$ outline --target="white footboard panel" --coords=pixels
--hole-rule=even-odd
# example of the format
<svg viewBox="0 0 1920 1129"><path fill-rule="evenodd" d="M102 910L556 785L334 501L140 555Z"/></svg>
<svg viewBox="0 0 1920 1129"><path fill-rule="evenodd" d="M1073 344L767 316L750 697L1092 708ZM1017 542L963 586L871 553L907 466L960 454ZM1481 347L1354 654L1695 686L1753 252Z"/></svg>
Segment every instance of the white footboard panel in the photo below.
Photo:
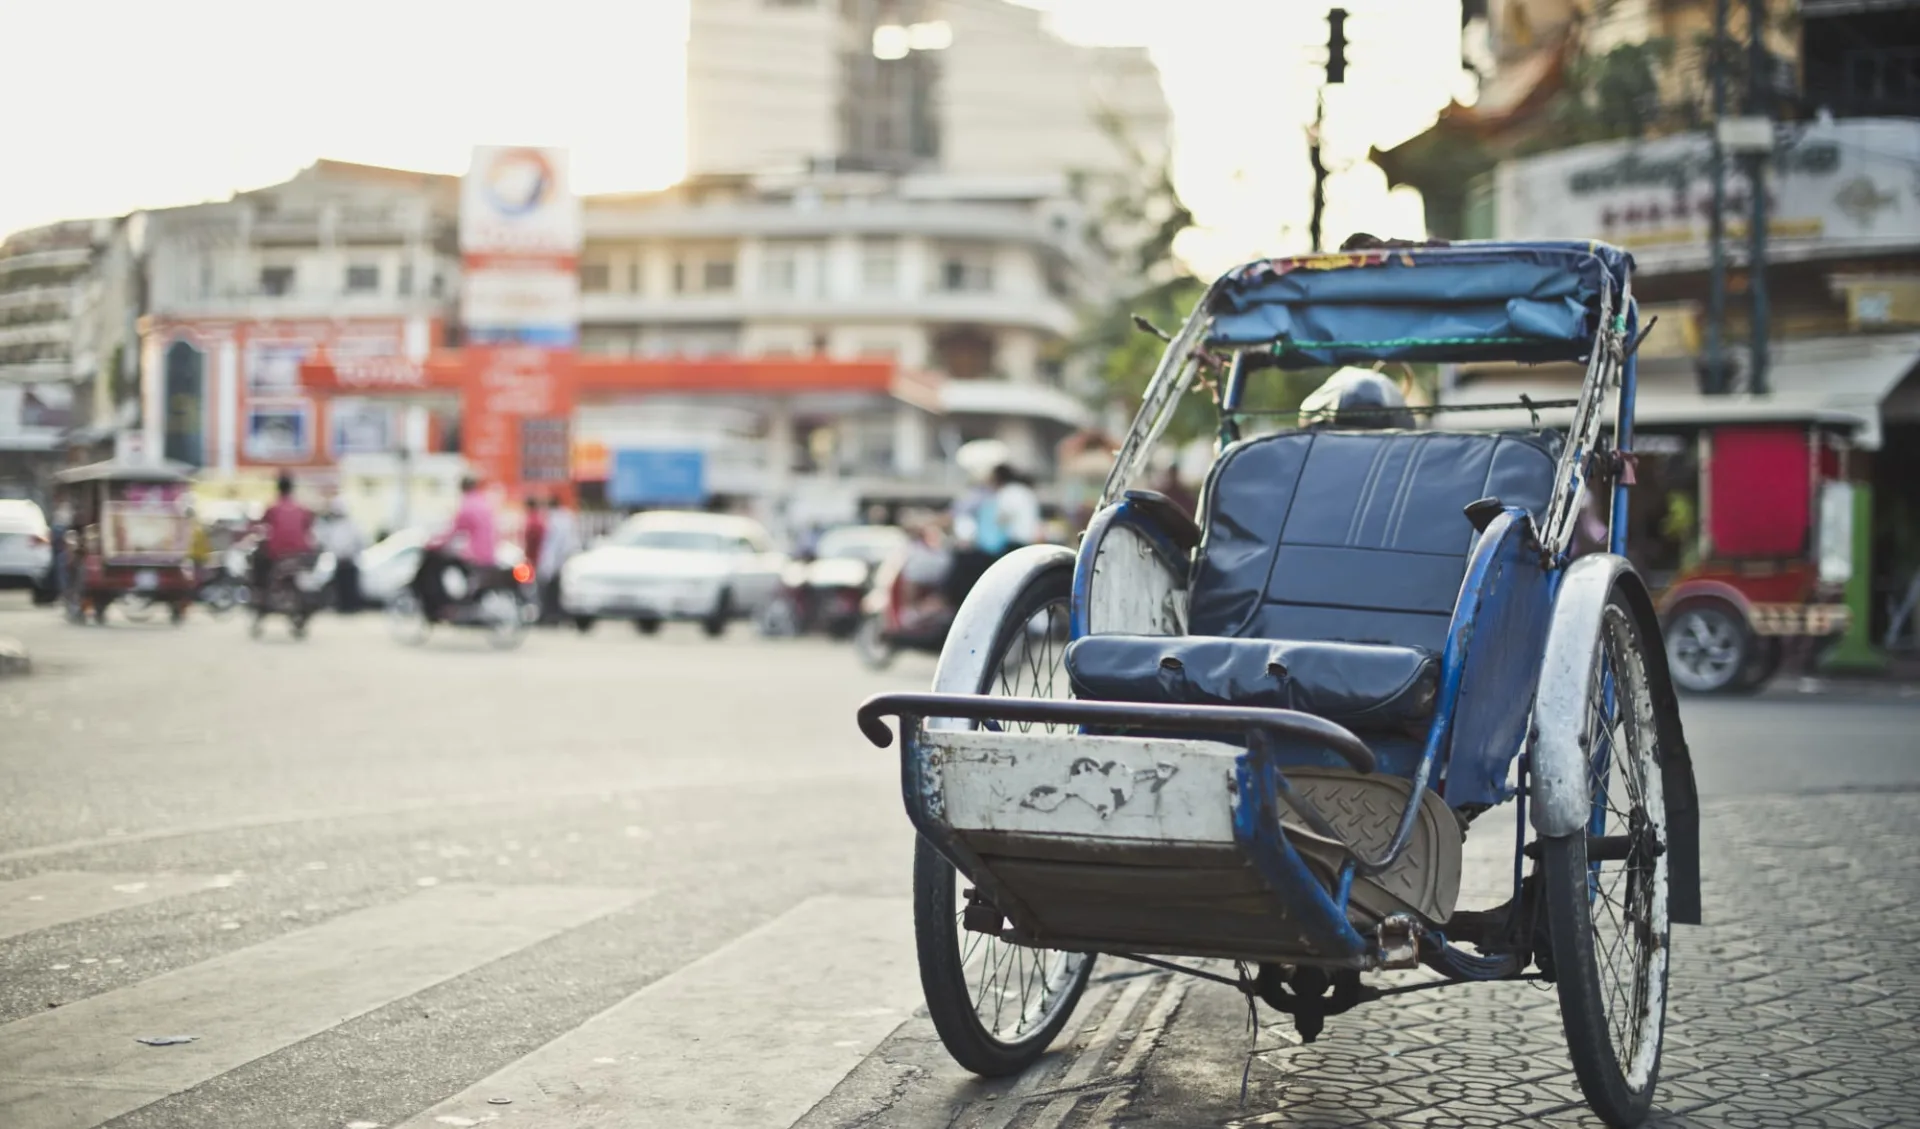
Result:
<svg viewBox="0 0 1920 1129"><path fill-rule="evenodd" d="M1220 845L1234 842L1231 821L1232 775L1238 748L1210 741L1098 736L1069 733L1034 734L978 731L934 731L923 738L929 750L928 762L946 819L956 831L1135 841L1141 845Z"/></svg>

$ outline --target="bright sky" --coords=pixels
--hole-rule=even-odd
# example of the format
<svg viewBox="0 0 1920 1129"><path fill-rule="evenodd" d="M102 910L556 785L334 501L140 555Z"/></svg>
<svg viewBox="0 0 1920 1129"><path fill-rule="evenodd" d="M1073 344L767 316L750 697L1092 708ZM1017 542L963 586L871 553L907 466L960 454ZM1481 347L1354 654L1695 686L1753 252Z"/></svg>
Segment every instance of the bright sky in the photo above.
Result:
<svg viewBox="0 0 1920 1129"><path fill-rule="evenodd" d="M0 75L0 154L0 233L54 220L194 202L280 181L319 156L458 174L476 142L569 146L576 182L586 193L658 187L679 177L684 160L684 47L687 0L546 0L536 5L483 0L64 0L10 5L0 35L10 45ZM1324 55L1324 8L1307 0L1022 0L1053 13L1057 30L1075 41L1150 45L1175 114L1177 180L1203 225L1182 248L1204 270L1263 253L1305 247L1310 180L1303 137ZM1422 128L1451 95L1466 95L1458 65L1458 8L1451 0L1337 0L1351 11L1348 84L1328 93L1327 161L1334 169L1326 225L1330 243L1357 227L1398 236L1419 233L1417 196L1387 192L1383 176L1364 160L1368 144L1393 144Z"/></svg>

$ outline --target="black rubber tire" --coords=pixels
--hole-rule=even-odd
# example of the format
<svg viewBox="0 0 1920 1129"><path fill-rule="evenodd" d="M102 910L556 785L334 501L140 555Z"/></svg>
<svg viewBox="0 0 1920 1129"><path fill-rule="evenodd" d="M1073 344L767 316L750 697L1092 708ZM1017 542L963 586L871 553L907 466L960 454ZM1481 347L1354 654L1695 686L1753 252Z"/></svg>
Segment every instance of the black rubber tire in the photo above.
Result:
<svg viewBox="0 0 1920 1129"><path fill-rule="evenodd" d="M656 636L662 627L662 621L658 619L644 618L634 620L633 624L638 633L645 636Z"/></svg>
<svg viewBox="0 0 1920 1129"><path fill-rule="evenodd" d="M170 606L169 620L171 624L177 626L183 624L187 611L187 604L176 602Z"/></svg>
<svg viewBox="0 0 1920 1129"><path fill-rule="evenodd" d="M960 1066L983 1077L998 1077L1018 1073L1037 1061L1071 1016L1096 963L1091 955L1083 961L1063 999L1045 1022L1015 1041L1002 1040L986 1029L975 1010L964 967L954 915L959 874L924 838L916 839L913 878L913 900L919 972L930 1018L949 1053ZM979 693L995 693L997 672L1016 635L1039 609L1069 596L1072 571L1061 567L1041 574L1006 608Z"/></svg>
<svg viewBox="0 0 1920 1129"><path fill-rule="evenodd" d="M595 625L596 621L595 617L586 615L576 615L570 618L577 632L584 635L590 632Z"/></svg>
<svg viewBox="0 0 1920 1129"><path fill-rule="evenodd" d="M720 593L714 608L701 623L702 630L707 637L717 639L724 635L732 617L732 599L730 591L723 589Z"/></svg>
<svg viewBox="0 0 1920 1129"><path fill-rule="evenodd" d="M1784 661L1785 648L1780 637L1754 635L1748 656L1739 673L1736 686L1730 688L1731 692L1755 694L1765 687L1779 671Z"/></svg>
<svg viewBox="0 0 1920 1129"><path fill-rule="evenodd" d="M1656 1044L1647 1079L1638 1090L1631 1088L1610 1038L1606 991L1600 981L1599 961L1595 950L1586 833L1541 839L1540 873L1545 896L1548 938L1569 1055L1584 1096L1593 1112L1612 1129L1634 1129L1648 1117L1658 1083L1661 1045ZM1670 958L1659 961L1659 1014L1653 1027L1657 1039L1663 1035ZM1620 609L1634 646L1645 646L1628 607L1616 599L1611 609ZM1671 928L1669 923L1659 945L1670 955Z"/></svg>
<svg viewBox="0 0 1920 1129"><path fill-rule="evenodd" d="M896 654L896 649L883 638L884 629L879 616L870 614L863 617L853 634L852 641L857 656L867 669L873 671L883 671L889 668Z"/></svg>
<svg viewBox="0 0 1920 1129"><path fill-rule="evenodd" d="M1703 597L1684 600L1669 611L1663 624L1663 638L1668 648L1670 669L1675 671L1675 686L1683 691L1696 694L1741 694L1757 689L1760 683L1746 681L1743 677L1753 662L1756 638L1744 617L1734 605L1718 598ZM1676 628L1694 614L1723 621L1731 632L1737 650L1724 677L1711 683L1698 679L1677 651Z"/></svg>

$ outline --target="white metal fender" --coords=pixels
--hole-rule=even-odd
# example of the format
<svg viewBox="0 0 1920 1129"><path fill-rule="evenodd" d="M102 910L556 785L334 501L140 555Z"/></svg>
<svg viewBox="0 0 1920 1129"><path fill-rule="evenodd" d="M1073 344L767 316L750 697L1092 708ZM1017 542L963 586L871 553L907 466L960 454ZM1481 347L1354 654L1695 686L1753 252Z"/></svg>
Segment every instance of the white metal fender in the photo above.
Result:
<svg viewBox="0 0 1920 1129"><path fill-rule="evenodd" d="M1007 610L1029 583L1052 568L1071 574L1076 555L1064 546L1034 545L1020 548L996 561L975 585L956 614L940 656L931 689L937 693L979 694L988 663ZM973 724L964 720L928 718L926 724L929 729L970 729Z"/></svg>
<svg viewBox="0 0 1920 1129"><path fill-rule="evenodd" d="M1587 751L1580 745L1603 611L1618 579L1632 569L1624 557L1596 552L1574 562L1565 572L1557 593L1537 688L1531 737L1531 823L1542 837L1564 837L1583 830L1591 817Z"/></svg>

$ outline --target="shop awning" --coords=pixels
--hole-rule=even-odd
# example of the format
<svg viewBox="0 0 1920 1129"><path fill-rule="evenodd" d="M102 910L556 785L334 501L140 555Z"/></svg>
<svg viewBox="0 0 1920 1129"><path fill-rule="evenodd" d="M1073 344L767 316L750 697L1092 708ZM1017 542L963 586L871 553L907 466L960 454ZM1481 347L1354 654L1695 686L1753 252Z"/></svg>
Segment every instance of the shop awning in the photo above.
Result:
<svg viewBox="0 0 1920 1129"><path fill-rule="evenodd" d="M1693 390L1694 375L1691 358L1666 358L1642 364L1636 419L1641 426L1697 424L1712 422L1778 422L1804 420L1850 427L1857 447L1877 450L1882 442L1881 404L1920 361L1920 334L1889 334L1805 339L1777 343L1769 372L1771 391L1767 396L1738 395L1706 397ZM1581 373L1569 365L1532 369L1504 366L1498 369L1476 367L1459 386L1441 395L1442 404L1512 402L1522 393L1534 399L1563 399L1577 393ZM1442 426L1492 430L1528 427L1528 412L1517 410L1441 416ZM1564 410L1540 412L1542 424L1564 427L1572 413Z"/></svg>

